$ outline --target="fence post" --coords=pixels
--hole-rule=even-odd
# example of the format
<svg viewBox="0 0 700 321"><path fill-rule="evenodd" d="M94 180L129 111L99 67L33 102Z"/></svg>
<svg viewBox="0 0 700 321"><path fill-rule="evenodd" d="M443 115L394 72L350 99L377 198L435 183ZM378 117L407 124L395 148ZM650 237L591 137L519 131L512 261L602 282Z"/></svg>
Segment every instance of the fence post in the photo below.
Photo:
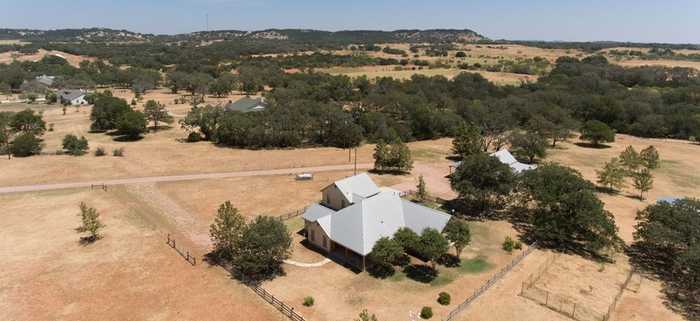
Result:
<svg viewBox="0 0 700 321"><path fill-rule="evenodd" d="M576 319L575 318L576 304L577 303L574 303L573 308L572 314L572 318Z"/></svg>
<svg viewBox="0 0 700 321"><path fill-rule="evenodd" d="M546 301L545 305L548 305L548 301L549 293L547 290L546 295Z"/></svg>

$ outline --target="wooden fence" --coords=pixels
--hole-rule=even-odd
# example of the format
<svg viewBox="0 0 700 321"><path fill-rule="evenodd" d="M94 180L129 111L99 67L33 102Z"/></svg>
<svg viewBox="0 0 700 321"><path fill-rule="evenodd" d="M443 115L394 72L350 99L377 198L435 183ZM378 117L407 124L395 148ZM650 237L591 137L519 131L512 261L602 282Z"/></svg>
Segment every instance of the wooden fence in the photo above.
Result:
<svg viewBox="0 0 700 321"><path fill-rule="evenodd" d="M475 300L481 295L489 289L498 281L501 279L510 271L516 266L526 257L533 251L536 249L536 244L534 243L530 246L511 261L511 262L496 273L485 283L478 289L473 292L469 297L448 314L444 321L450 321L454 319L457 315L463 311Z"/></svg>
<svg viewBox="0 0 700 321"><path fill-rule="evenodd" d="M303 215L307 208L308 207L305 207L303 208L295 211L275 216L282 221L288 220L298 216Z"/></svg>
<svg viewBox="0 0 700 321"><path fill-rule="evenodd" d="M107 191L107 185L103 184L91 184L90 189L93 190L97 188L98 189L102 189L103 191Z"/></svg>
<svg viewBox="0 0 700 321"><path fill-rule="evenodd" d="M167 237L166 244L167 244L172 248L189 263L193 266L197 265L197 260L195 256L191 255L189 251L188 250L184 251L181 250L177 247L176 242L174 238L171 238L170 234L168 232Z"/></svg>
<svg viewBox="0 0 700 321"><path fill-rule="evenodd" d="M295 312L293 307L291 307L268 292L268 291L256 284L248 285L253 291L270 304L283 314L293 321L306 321L302 316Z"/></svg>

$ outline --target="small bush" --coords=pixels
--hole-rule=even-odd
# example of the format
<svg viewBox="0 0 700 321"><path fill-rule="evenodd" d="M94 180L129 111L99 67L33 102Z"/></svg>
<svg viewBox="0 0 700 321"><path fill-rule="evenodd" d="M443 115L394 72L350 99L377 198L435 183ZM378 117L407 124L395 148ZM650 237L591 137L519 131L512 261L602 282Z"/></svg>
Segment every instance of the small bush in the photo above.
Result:
<svg viewBox="0 0 700 321"><path fill-rule="evenodd" d="M197 142L201 141L201 135L197 132L190 132L187 137L187 140L185 141L189 142L194 143L192 142Z"/></svg>
<svg viewBox="0 0 700 321"><path fill-rule="evenodd" d="M304 298L303 305L307 307L310 307L314 305L314 298L310 296L308 296Z"/></svg>
<svg viewBox="0 0 700 321"><path fill-rule="evenodd" d="M420 317L423 319L429 319L433 316L433 312L431 307L427 307L427 306L421 309Z"/></svg>
<svg viewBox="0 0 700 321"><path fill-rule="evenodd" d="M51 123L50 122L48 130L49 132L53 132L54 130L54 125L55 124Z"/></svg>
<svg viewBox="0 0 700 321"><path fill-rule="evenodd" d="M503 250L504 250L510 253L512 252L515 246L515 242L511 237L507 236L504 241L502 245Z"/></svg>
<svg viewBox="0 0 700 321"><path fill-rule="evenodd" d="M514 249L518 250L522 250L522 242L518 241L516 241L514 245Z"/></svg>
<svg viewBox="0 0 700 321"><path fill-rule="evenodd" d="M437 302L442 305L449 305L451 301L451 297L449 293L445 292L440 292L438 298Z"/></svg>
<svg viewBox="0 0 700 321"><path fill-rule="evenodd" d="M124 148L113 149L113 156L118 157L123 157L124 155Z"/></svg>
<svg viewBox="0 0 700 321"><path fill-rule="evenodd" d="M107 155L103 147L97 147L94 154L98 157Z"/></svg>

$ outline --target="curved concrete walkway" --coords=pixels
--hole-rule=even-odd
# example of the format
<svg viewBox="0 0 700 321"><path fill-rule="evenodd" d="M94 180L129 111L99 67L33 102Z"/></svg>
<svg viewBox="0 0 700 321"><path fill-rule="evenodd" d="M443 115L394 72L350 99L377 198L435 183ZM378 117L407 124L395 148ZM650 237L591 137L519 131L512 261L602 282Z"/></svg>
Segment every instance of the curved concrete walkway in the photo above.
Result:
<svg viewBox="0 0 700 321"><path fill-rule="evenodd" d="M326 257L324 260L314 263L307 263L299 262L292 260L284 260L284 263L299 267L307 267L305 268L314 267L320 267L332 261Z"/></svg>

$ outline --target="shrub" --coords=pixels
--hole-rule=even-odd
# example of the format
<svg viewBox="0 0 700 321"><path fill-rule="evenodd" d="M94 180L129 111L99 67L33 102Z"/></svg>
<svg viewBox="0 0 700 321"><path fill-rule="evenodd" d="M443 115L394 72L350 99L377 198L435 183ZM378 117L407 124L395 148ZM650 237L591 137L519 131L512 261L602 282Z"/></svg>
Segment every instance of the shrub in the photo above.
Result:
<svg viewBox="0 0 700 321"><path fill-rule="evenodd" d="M437 302L442 305L449 305L451 301L451 297L449 293L445 292L440 292L438 298Z"/></svg>
<svg viewBox="0 0 700 321"><path fill-rule="evenodd" d="M421 309L420 317L423 319L429 319L433 316L433 312L431 307L427 307L427 306Z"/></svg>
<svg viewBox="0 0 700 321"><path fill-rule="evenodd" d="M201 141L201 135L197 132L190 132L187 137L186 141L192 143Z"/></svg>
<svg viewBox="0 0 700 321"><path fill-rule="evenodd" d="M304 298L303 305L307 307L310 307L314 305L314 298L310 296L308 296Z"/></svg>
<svg viewBox="0 0 700 321"><path fill-rule="evenodd" d="M71 155L76 156L84 155L88 149L88 140L84 137L79 138L75 135L69 134L64 137L62 144L63 148L67 154Z"/></svg>
<svg viewBox="0 0 700 321"><path fill-rule="evenodd" d="M30 133L23 133L16 137L12 142L10 146L10 149L13 155L19 157L25 157L41 153L42 145L41 140L34 135Z"/></svg>
<svg viewBox="0 0 700 321"><path fill-rule="evenodd" d="M123 157L124 155L124 148L113 149L113 156L118 157Z"/></svg>
<svg viewBox="0 0 700 321"><path fill-rule="evenodd" d="M103 147L97 147L94 154L98 157L107 155Z"/></svg>
<svg viewBox="0 0 700 321"><path fill-rule="evenodd" d="M515 241L509 236L507 236L504 241L502 245L503 250L504 250L510 253L512 252L515 246Z"/></svg>
<svg viewBox="0 0 700 321"><path fill-rule="evenodd" d="M514 249L518 250L522 250L522 242L518 240L519 241L516 241L514 245Z"/></svg>

